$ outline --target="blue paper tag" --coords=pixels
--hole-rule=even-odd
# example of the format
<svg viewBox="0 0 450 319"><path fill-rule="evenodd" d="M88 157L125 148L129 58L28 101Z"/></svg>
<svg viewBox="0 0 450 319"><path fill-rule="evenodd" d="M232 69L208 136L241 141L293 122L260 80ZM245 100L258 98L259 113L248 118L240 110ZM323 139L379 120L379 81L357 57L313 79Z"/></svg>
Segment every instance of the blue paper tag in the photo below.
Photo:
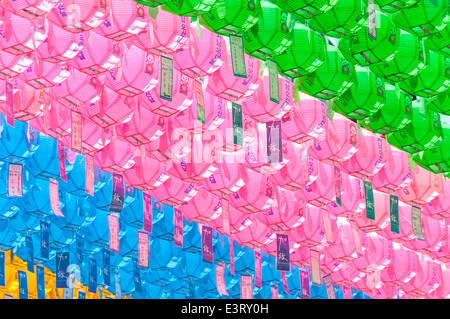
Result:
<svg viewBox="0 0 450 319"><path fill-rule="evenodd" d="M27 271L34 273L34 262L33 243L32 238L31 236L27 234L26 237L27 258Z"/></svg>
<svg viewBox="0 0 450 319"><path fill-rule="evenodd" d="M114 275L115 285L115 299L122 299L121 286L120 278L120 274L119 273L115 273Z"/></svg>
<svg viewBox="0 0 450 319"><path fill-rule="evenodd" d="M78 299L86 299L86 293L84 291L80 290L78 292Z"/></svg>
<svg viewBox="0 0 450 319"><path fill-rule="evenodd" d="M138 261L136 257L133 257L133 269L134 277L135 291L138 293L142 293L142 287L140 270L138 266Z"/></svg>
<svg viewBox="0 0 450 319"><path fill-rule="evenodd" d="M40 299L46 299L45 288L45 271L44 267L40 266L36 266L36 276L37 294L37 298Z"/></svg>
<svg viewBox="0 0 450 319"><path fill-rule="evenodd" d="M82 235L77 233L76 236L76 262L79 267L83 266L82 265L83 260L82 256L83 252L83 240Z"/></svg>
<svg viewBox="0 0 450 319"><path fill-rule="evenodd" d="M49 223L44 221L41 221L40 223L41 243L40 248L41 246L41 257L45 259L49 259Z"/></svg>
<svg viewBox="0 0 450 319"><path fill-rule="evenodd" d="M28 299L28 291L27 272L25 271L18 271L18 275L19 291L19 299Z"/></svg>
<svg viewBox="0 0 450 319"><path fill-rule="evenodd" d="M110 263L110 251L107 249L103 249L103 284L107 286L110 286L110 268L111 270Z"/></svg>
<svg viewBox="0 0 450 319"><path fill-rule="evenodd" d="M212 228L204 225L202 227L202 253L203 261L210 263L214 263L213 244L212 239L213 235L213 231Z"/></svg>
<svg viewBox="0 0 450 319"><path fill-rule="evenodd" d="M60 252L56 254L56 288L67 288L68 286L67 281L68 277L69 257L69 252Z"/></svg>
<svg viewBox="0 0 450 319"><path fill-rule="evenodd" d="M92 293L96 293L97 289L97 262L95 258L89 258L89 276L88 291Z"/></svg>
<svg viewBox="0 0 450 319"><path fill-rule="evenodd" d="M4 251L0 251L0 286L4 287L5 285L5 253Z"/></svg>
<svg viewBox="0 0 450 319"><path fill-rule="evenodd" d="M113 189L111 202L109 210L112 211L120 213L121 212L123 208L124 198L125 194L124 193L124 185L123 176L119 174L115 173L113 175Z"/></svg>

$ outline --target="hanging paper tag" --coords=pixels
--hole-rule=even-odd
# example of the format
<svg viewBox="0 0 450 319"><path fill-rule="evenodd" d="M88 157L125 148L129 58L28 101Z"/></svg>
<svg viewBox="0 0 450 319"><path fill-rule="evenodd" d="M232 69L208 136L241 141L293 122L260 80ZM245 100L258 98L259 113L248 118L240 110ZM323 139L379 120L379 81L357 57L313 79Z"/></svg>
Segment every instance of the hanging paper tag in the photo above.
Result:
<svg viewBox="0 0 450 319"><path fill-rule="evenodd" d="M89 258L89 274L88 291L92 293L96 293L97 291L97 263L95 258Z"/></svg>
<svg viewBox="0 0 450 319"><path fill-rule="evenodd" d="M328 210L324 208L321 208L321 212L324 226L327 243L332 244L334 243L330 222Z"/></svg>
<svg viewBox="0 0 450 319"><path fill-rule="evenodd" d="M6 122L12 127L14 127L14 113L13 94L13 85L9 81L5 81L5 86L6 86L5 90L6 94Z"/></svg>
<svg viewBox="0 0 450 319"><path fill-rule="evenodd" d="M234 275L235 277L235 269L234 264L235 266L234 255L234 241L230 238L229 237L230 254L230 271L233 277Z"/></svg>
<svg viewBox="0 0 450 319"><path fill-rule="evenodd" d="M421 240L425 240L425 239L422 228L421 215L421 209L420 207L412 206L411 218L412 222L413 233L414 233L416 239Z"/></svg>
<svg viewBox="0 0 450 319"><path fill-rule="evenodd" d="M41 243L40 247L40 251L41 257L45 259L49 259L49 223L44 221L40 221L40 243Z"/></svg>
<svg viewBox="0 0 450 319"><path fill-rule="evenodd" d="M283 162L283 156L281 149L282 144L281 125L281 121L266 122L267 138L267 163L279 163Z"/></svg>
<svg viewBox="0 0 450 319"><path fill-rule="evenodd" d="M398 203L398 198L396 195L390 194L390 228L392 232L399 234L399 222Z"/></svg>
<svg viewBox="0 0 450 319"><path fill-rule="evenodd" d="M71 110L71 149L76 152L81 153L82 153L82 117L81 113Z"/></svg>
<svg viewBox="0 0 450 319"><path fill-rule="evenodd" d="M311 283L314 285L318 286L322 286L322 282L320 264L320 251L310 249L310 258L311 278Z"/></svg>
<svg viewBox="0 0 450 319"><path fill-rule="evenodd" d="M63 289L63 299L73 299L73 290L74 278L71 274L68 279L69 283L68 284L69 287Z"/></svg>
<svg viewBox="0 0 450 319"><path fill-rule="evenodd" d="M234 76L238 77L247 78L247 75L245 61L245 54L244 50L243 37L239 35L230 34L229 38L230 42L230 51L232 60L232 64Z"/></svg>
<svg viewBox="0 0 450 319"><path fill-rule="evenodd" d="M276 284L271 284L271 293L272 299L279 299L278 285Z"/></svg>
<svg viewBox="0 0 450 319"><path fill-rule="evenodd" d="M197 106L197 120L199 121L203 124L205 124L205 110L203 92L202 83L196 80L195 79L194 84L196 94Z"/></svg>
<svg viewBox="0 0 450 319"><path fill-rule="evenodd" d="M160 56L160 63L161 67L160 69L161 73L160 80L160 98L164 99L165 100L172 101L173 81L173 61L171 58L164 56Z"/></svg>
<svg viewBox="0 0 450 319"><path fill-rule="evenodd" d="M178 208L174 208L174 245L178 247L183 247L183 219L182 212Z"/></svg>
<svg viewBox="0 0 450 319"><path fill-rule="evenodd" d="M112 213L108 215L109 235L109 249L112 253L113 252L119 253L119 224L118 215L114 213Z"/></svg>
<svg viewBox="0 0 450 319"><path fill-rule="evenodd" d="M0 286L3 287L5 286L5 253L4 251L0 251Z"/></svg>
<svg viewBox="0 0 450 319"><path fill-rule="evenodd" d="M290 269L290 265L289 244L289 239L288 235L284 234L276 234L277 245L277 249L276 268L279 271L289 271Z"/></svg>
<svg viewBox="0 0 450 319"><path fill-rule="evenodd" d="M324 276L323 280L325 285L325 288L328 300L329 299L336 299L336 295L334 287L334 284L330 274Z"/></svg>
<svg viewBox="0 0 450 319"><path fill-rule="evenodd" d="M255 261L255 286L259 288L261 288L262 284L262 270L261 257L261 253L259 249L255 249L254 251Z"/></svg>
<svg viewBox="0 0 450 319"><path fill-rule="evenodd" d="M139 230L138 233L138 264L139 268L144 269L148 269L149 267L149 235L147 232Z"/></svg>
<svg viewBox="0 0 450 319"><path fill-rule="evenodd" d="M38 266L37 264L36 269L36 278L37 294L37 298L40 299L46 299L45 288L45 270L43 266Z"/></svg>
<svg viewBox="0 0 450 319"><path fill-rule="evenodd" d="M67 182L66 168L65 165L66 156L65 147L62 141L60 140L58 140L58 155L59 165L60 177L63 181Z"/></svg>
<svg viewBox="0 0 450 319"><path fill-rule="evenodd" d="M8 196L11 197L22 197L23 195L23 177L22 173L23 169L23 165L21 164L15 164L9 163L8 166L8 182L7 180Z"/></svg>
<svg viewBox="0 0 450 319"><path fill-rule="evenodd" d="M103 249L103 255L102 253L103 259L103 284L107 286L111 286L110 270L111 269L110 260L110 251L106 249Z"/></svg>
<svg viewBox="0 0 450 319"><path fill-rule="evenodd" d="M212 238L213 237L212 228L208 226L202 225L202 253L203 261L210 263L214 263L213 249L213 245Z"/></svg>
<svg viewBox="0 0 450 319"><path fill-rule="evenodd" d="M242 110L242 106L236 103L232 103L232 111L233 133L233 143L236 145L243 146L243 123Z"/></svg>
<svg viewBox="0 0 450 319"><path fill-rule="evenodd" d="M287 281L286 274L285 272L280 272L280 274L282 281L283 286L285 293L288 293L286 294L291 295L288 285Z"/></svg>
<svg viewBox="0 0 450 319"><path fill-rule="evenodd" d="M133 257L133 267L134 279L135 291L138 293L142 293L142 287L140 270L139 270L137 258Z"/></svg>
<svg viewBox="0 0 450 319"><path fill-rule="evenodd" d="M33 243L32 238L28 233L26 236L27 260L26 258L27 264L27 271L34 273L34 258Z"/></svg>
<svg viewBox="0 0 450 319"><path fill-rule="evenodd" d="M240 298L243 299L253 299L253 283L252 276L250 275L240 275Z"/></svg>
<svg viewBox="0 0 450 319"><path fill-rule="evenodd" d="M82 265L83 259L83 245L82 236L78 233L76 233L76 262L79 267L83 266Z"/></svg>
<svg viewBox="0 0 450 319"><path fill-rule="evenodd" d="M280 103L279 92L279 79L277 63L271 59L267 59L267 64L269 72L270 97L270 100L275 103L279 104Z"/></svg>
<svg viewBox="0 0 450 319"><path fill-rule="evenodd" d="M143 229L149 233L152 233L152 208L151 197L148 193L143 193L144 218Z"/></svg>
<svg viewBox="0 0 450 319"><path fill-rule="evenodd" d="M225 265L222 263L220 263L216 265L216 286L218 291L221 296L229 296L229 295L226 289L225 278Z"/></svg>
<svg viewBox="0 0 450 319"><path fill-rule="evenodd" d="M19 291L19 299L28 299L28 291L27 272L25 271L18 271L18 275Z"/></svg>
<svg viewBox="0 0 450 319"><path fill-rule="evenodd" d="M68 271L69 269L69 252L57 252L55 257L56 259L56 288L66 288L68 287L67 283L67 279L69 275Z"/></svg>
<svg viewBox="0 0 450 319"><path fill-rule="evenodd" d="M373 187L371 183L367 181L364 181L364 189L366 208L366 218L370 219L375 220L374 200L373 193Z"/></svg>
<svg viewBox="0 0 450 319"><path fill-rule="evenodd" d="M343 286L342 288L343 292L343 298L346 299L352 299L352 295L351 288L347 286Z"/></svg>
<svg viewBox="0 0 450 319"><path fill-rule="evenodd" d="M82 300L85 299L86 299L86 293L84 291L80 290L78 292L78 299Z"/></svg>
<svg viewBox="0 0 450 319"><path fill-rule="evenodd" d="M123 176L117 173L113 173L113 186L112 197L110 206L109 211L112 211L120 213L121 212L123 208L124 196L124 187Z"/></svg>
<svg viewBox="0 0 450 319"><path fill-rule="evenodd" d="M64 217L60 209L59 194L59 188L58 183L55 179L51 178L49 186L50 198L51 209L55 215L60 217Z"/></svg>
<svg viewBox="0 0 450 319"><path fill-rule="evenodd" d="M368 32L370 37L374 40L376 40L377 29L376 28L376 16L375 5L374 0L368 0L368 8L367 6L368 14Z"/></svg>
<svg viewBox="0 0 450 319"><path fill-rule="evenodd" d="M86 154L85 159L85 189L86 193L92 196L94 196L94 159L92 155L88 154Z"/></svg>
<svg viewBox="0 0 450 319"><path fill-rule="evenodd" d="M229 211L229 202L227 199L223 198L221 198L222 214L223 226L224 234L226 235L230 235L230 230Z"/></svg>
<svg viewBox="0 0 450 319"><path fill-rule="evenodd" d="M40 135L39 131L36 130L29 125L27 125L27 140L26 138L27 143L27 147L29 151L32 151L33 146L39 145Z"/></svg>
<svg viewBox="0 0 450 319"><path fill-rule="evenodd" d="M341 188L342 180L341 173L340 169L336 166L334 166L334 172L335 190L335 202L338 206L342 207L341 196Z"/></svg>
<svg viewBox="0 0 450 319"><path fill-rule="evenodd" d="M119 273L115 273L114 275L115 285L115 299L122 299L121 288L120 278L120 274Z"/></svg>
<svg viewBox="0 0 450 319"><path fill-rule="evenodd" d="M307 270L300 270L300 277L301 291L301 295L302 299L310 299L310 288L309 271Z"/></svg>

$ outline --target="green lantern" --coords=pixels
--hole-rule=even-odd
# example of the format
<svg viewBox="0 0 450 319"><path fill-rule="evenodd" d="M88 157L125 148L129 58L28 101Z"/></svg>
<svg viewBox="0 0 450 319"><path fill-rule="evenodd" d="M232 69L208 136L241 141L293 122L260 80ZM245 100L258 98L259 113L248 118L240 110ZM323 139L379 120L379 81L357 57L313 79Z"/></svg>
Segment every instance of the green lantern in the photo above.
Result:
<svg viewBox="0 0 450 319"><path fill-rule="evenodd" d="M450 55L450 24L448 24L445 28L427 37L426 46L429 50L446 55Z"/></svg>
<svg viewBox="0 0 450 319"><path fill-rule="evenodd" d="M259 18L258 22L245 33L243 37L244 47L247 54L263 60L283 53L292 43L292 31L294 24L294 20L293 16L282 10L272 3L267 1L262 1Z"/></svg>
<svg viewBox="0 0 450 319"><path fill-rule="evenodd" d="M323 13L310 18L308 21L309 26L320 33L330 37L341 38L352 33L356 32L364 26L367 25L366 1L356 0L339 0L331 9Z"/></svg>
<svg viewBox="0 0 450 319"><path fill-rule="evenodd" d="M439 113L429 110L423 110L420 104L424 102L414 100L412 110L413 114L412 121L402 129L387 135L387 139L388 143L406 152L413 154L427 149L436 146L437 143L442 141L442 133Z"/></svg>
<svg viewBox="0 0 450 319"><path fill-rule="evenodd" d="M384 79L371 72L366 68L357 65L355 66L356 80L354 84L338 98L332 101L332 108L337 112L351 119L363 119L370 116L379 110L384 106L386 100Z"/></svg>
<svg viewBox="0 0 450 319"><path fill-rule="evenodd" d="M447 0L419 0L417 3L407 8L402 9L394 14L393 21L397 26L406 31L421 37L426 37L443 29L449 22L448 7Z"/></svg>
<svg viewBox="0 0 450 319"><path fill-rule="evenodd" d="M447 90L450 85L450 57L439 54L429 50L428 58L428 62L425 68L417 75L409 79L400 82L400 88L413 95L424 97L431 97Z"/></svg>
<svg viewBox="0 0 450 319"><path fill-rule="evenodd" d="M397 11L410 6L413 5L419 1L417 0L375 0L375 4L379 6L381 11L383 12L392 13L397 12Z"/></svg>
<svg viewBox="0 0 450 319"><path fill-rule="evenodd" d="M412 96L406 92L400 90L396 90L394 86L386 83L385 86L385 92L386 98L384 106L370 117L359 121L362 126L376 133L383 134L391 133L403 128L411 122L412 118Z"/></svg>
<svg viewBox="0 0 450 319"><path fill-rule="evenodd" d="M450 115L450 89L439 94L434 96L431 98L427 99L427 109L429 109L444 115Z"/></svg>
<svg viewBox="0 0 450 319"><path fill-rule="evenodd" d="M339 0L275 0L275 4L284 10L294 15L304 19L308 19L314 16L325 12L332 8Z"/></svg>
<svg viewBox="0 0 450 319"><path fill-rule="evenodd" d="M327 57L325 62L312 73L306 75L300 78L299 85L299 90L309 95L322 99L328 100L339 96L351 87L355 80L355 68L354 64L346 60L340 53L336 47L328 45L327 50Z"/></svg>
<svg viewBox="0 0 450 319"><path fill-rule="evenodd" d="M212 7L217 0L169 0L161 6L162 9L177 15L184 16L195 16L207 13Z"/></svg>
<svg viewBox="0 0 450 319"><path fill-rule="evenodd" d="M217 0L209 12L204 14L200 18L200 22L204 27L213 32L226 36L232 33L240 34L245 32L257 23L259 18L260 4L260 0Z"/></svg>
<svg viewBox="0 0 450 319"><path fill-rule="evenodd" d="M141 4L145 5L149 7L157 7L162 5L166 3L169 0L134 0L137 2Z"/></svg>
<svg viewBox="0 0 450 319"><path fill-rule="evenodd" d="M297 21L294 26L293 33L293 44L283 53L273 57L273 61L277 62L279 74L292 78L296 78L313 72L324 63L327 55L327 46L326 39L310 29L303 24Z"/></svg>
<svg viewBox="0 0 450 319"><path fill-rule="evenodd" d="M401 30L398 40L399 44L397 52L393 59L387 62L369 66L370 70L376 74L392 82L399 82L413 77L426 68L426 55L428 51L424 48L423 39L416 36L405 31Z"/></svg>
<svg viewBox="0 0 450 319"><path fill-rule="evenodd" d="M350 35L346 36L340 40L338 45L339 49L346 59L354 63L362 66L366 66L392 60L395 56L398 50L399 42L400 29L396 27L388 16L380 12L376 12L377 25L376 30L376 39L373 39L369 34L368 27L365 26Z"/></svg>
<svg viewBox="0 0 450 319"><path fill-rule="evenodd" d="M436 174L441 173L450 173L450 126L444 123L442 126L442 144L438 146L427 149L421 152L415 153L413 157L414 162L420 166Z"/></svg>

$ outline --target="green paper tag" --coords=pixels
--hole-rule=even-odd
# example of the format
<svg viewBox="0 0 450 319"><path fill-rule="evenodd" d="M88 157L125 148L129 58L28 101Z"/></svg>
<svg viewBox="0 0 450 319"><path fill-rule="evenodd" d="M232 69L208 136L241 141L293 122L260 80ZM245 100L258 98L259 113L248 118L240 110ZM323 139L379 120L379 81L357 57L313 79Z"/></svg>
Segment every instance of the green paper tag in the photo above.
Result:
<svg viewBox="0 0 450 319"><path fill-rule="evenodd" d="M149 14L153 20L155 20L159 12L158 7L148 7L148 10Z"/></svg>
<svg viewBox="0 0 450 319"><path fill-rule="evenodd" d="M299 78L295 78L294 80L293 89L293 98L296 104L298 104L300 100L299 89L298 90L300 80Z"/></svg>
<svg viewBox="0 0 450 319"><path fill-rule="evenodd" d="M203 124L205 124L205 112L204 105L203 92L202 83L201 83L198 81L194 81L195 90L196 94L197 106L197 120L198 120Z"/></svg>
<svg viewBox="0 0 450 319"><path fill-rule="evenodd" d="M229 35L230 44L230 48L232 61L233 71L235 76L240 77L247 78L246 68L245 64L245 60L243 40L242 36L233 34Z"/></svg>
<svg viewBox="0 0 450 319"><path fill-rule="evenodd" d="M375 220L374 200L373 193L373 188L371 183L367 181L364 181L364 191L365 195L366 211L366 217L369 219Z"/></svg>
<svg viewBox="0 0 450 319"><path fill-rule="evenodd" d="M412 206L411 216L413 232L414 234L416 239L421 240L425 240L424 234L423 233L421 219L421 208L416 206Z"/></svg>
<svg viewBox="0 0 450 319"><path fill-rule="evenodd" d="M332 121L334 117L334 112L331 105L331 101L329 100L324 100L325 103L327 107L326 114L329 120Z"/></svg>
<svg viewBox="0 0 450 319"><path fill-rule="evenodd" d="M399 225L398 206L398 197L392 194L390 194L390 228L392 232L399 234Z"/></svg>
<svg viewBox="0 0 450 319"><path fill-rule="evenodd" d="M160 97L165 100L172 101L173 78L173 60L170 58L161 55L160 60L161 67L160 92Z"/></svg>
<svg viewBox="0 0 450 319"><path fill-rule="evenodd" d="M242 110L242 106L236 103L232 103L232 111L233 133L233 140L234 144L237 145L243 146L243 125Z"/></svg>
<svg viewBox="0 0 450 319"><path fill-rule="evenodd" d="M267 64L269 72L270 93L270 100L275 103L280 103L279 90L279 85L278 72L277 63L271 59L267 59Z"/></svg>

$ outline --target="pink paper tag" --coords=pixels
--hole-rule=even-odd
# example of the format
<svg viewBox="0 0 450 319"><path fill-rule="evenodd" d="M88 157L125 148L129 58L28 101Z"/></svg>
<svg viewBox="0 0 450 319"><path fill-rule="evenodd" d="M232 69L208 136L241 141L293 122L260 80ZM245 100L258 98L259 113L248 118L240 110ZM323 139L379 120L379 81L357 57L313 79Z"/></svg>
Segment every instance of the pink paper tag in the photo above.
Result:
<svg viewBox="0 0 450 319"><path fill-rule="evenodd" d="M344 286L342 287L343 291L343 298L346 299L352 299L351 288L348 286Z"/></svg>
<svg viewBox="0 0 450 319"><path fill-rule="evenodd" d="M234 275L235 277L234 257L234 249L233 240L229 238L230 254L230 271L233 277Z"/></svg>
<svg viewBox="0 0 450 319"><path fill-rule="evenodd" d="M223 225L224 233L229 236L230 232L229 211L229 202L227 199L223 198L221 199L222 211Z"/></svg>
<svg viewBox="0 0 450 319"><path fill-rule="evenodd" d="M334 242L329 218L328 211L327 209L321 208L321 210L323 221L325 231L326 239L329 244L333 244Z"/></svg>
<svg viewBox="0 0 450 319"><path fill-rule="evenodd" d="M119 253L119 225L118 216L116 213L112 213L108 215L109 236L109 249L112 253L113 252Z"/></svg>
<svg viewBox="0 0 450 319"><path fill-rule="evenodd" d="M63 181L67 182L67 177L66 173L65 162L66 156L65 147L62 141L58 140L58 157L59 163L60 177Z"/></svg>
<svg viewBox="0 0 450 319"><path fill-rule="evenodd" d="M76 152L81 153L82 153L82 114L73 110L71 112L71 149Z"/></svg>
<svg viewBox="0 0 450 319"><path fill-rule="evenodd" d="M289 295L291 295L290 292L287 281L286 275L284 271L281 271L280 274L282 281L284 289L285 292Z"/></svg>
<svg viewBox="0 0 450 319"><path fill-rule="evenodd" d="M59 187L58 183L55 179L51 178L49 186L50 198L51 209L55 215L60 217L64 217L60 209L59 194Z"/></svg>
<svg viewBox="0 0 450 319"><path fill-rule="evenodd" d="M241 299L253 299L253 280L251 275L240 275L240 290L241 294L240 295Z"/></svg>
<svg viewBox="0 0 450 319"><path fill-rule="evenodd" d="M149 235L147 232L139 230L138 233L138 264L139 268L144 269L148 269L149 265Z"/></svg>
<svg viewBox="0 0 450 319"><path fill-rule="evenodd" d="M13 94L13 86L11 82L5 81L6 91L6 118L7 124L8 124L13 127L14 127L14 113Z"/></svg>
<svg viewBox="0 0 450 319"><path fill-rule="evenodd" d="M22 173L23 165L21 164L14 164L10 163L8 166L8 177L7 184L8 196L11 197L22 197L23 195L23 180Z"/></svg>
<svg viewBox="0 0 450 319"><path fill-rule="evenodd" d="M148 194L144 192L143 194L144 214L144 220L143 229L148 232L152 234L152 209L151 196Z"/></svg>
<svg viewBox="0 0 450 319"><path fill-rule="evenodd" d="M216 286L218 291L221 296L229 296L229 295L226 289L225 278L225 265L222 263L220 263L216 265Z"/></svg>
<svg viewBox="0 0 450 319"><path fill-rule="evenodd" d="M174 245L182 248L183 246L183 219L181 211L177 208L174 208L174 215L173 219L174 225Z"/></svg>
<svg viewBox="0 0 450 319"><path fill-rule="evenodd" d="M271 287L271 291L272 299L279 299L278 285L276 284L272 284Z"/></svg>
<svg viewBox="0 0 450 319"><path fill-rule="evenodd" d="M94 159L92 155L88 154L86 154L85 159L85 189L86 193L92 196L94 196Z"/></svg>
<svg viewBox="0 0 450 319"><path fill-rule="evenodd" d="M310 259L311 279L311 283L314 285L318 286L322 286L322 282L320 264L320 252L316 250L311 249L310 252Z"/></svg>
<svg viewBox="0 0 450 319"><path fill-rule="evenodd" d="M255 249L254 251L255 261L255 286L259 288L261 288L262 282L262 272L261 257L261 253L259 249Z"/></svg>

